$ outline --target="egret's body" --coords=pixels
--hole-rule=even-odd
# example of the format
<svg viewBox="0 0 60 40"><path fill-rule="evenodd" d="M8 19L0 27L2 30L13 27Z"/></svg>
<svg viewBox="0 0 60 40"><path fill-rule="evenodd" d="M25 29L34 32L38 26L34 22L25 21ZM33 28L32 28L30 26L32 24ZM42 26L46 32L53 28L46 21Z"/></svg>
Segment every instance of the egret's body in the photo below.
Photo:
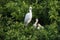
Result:
<svg viewBox="0 0 60 40"><path fill-rule="evenodd" d="M24 21L25 26L26 26L31 22L32 18L32 7L29 8L29 13L26 14Z"/></svg>

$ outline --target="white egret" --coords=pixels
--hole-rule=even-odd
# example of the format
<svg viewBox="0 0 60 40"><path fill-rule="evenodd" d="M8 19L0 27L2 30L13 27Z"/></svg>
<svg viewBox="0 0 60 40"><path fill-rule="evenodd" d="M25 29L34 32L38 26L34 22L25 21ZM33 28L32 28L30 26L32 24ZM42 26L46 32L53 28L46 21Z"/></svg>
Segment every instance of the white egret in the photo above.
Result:
<svg viewBox="0 0 60 40"><path fill-rule="evenodd" d="M37 26L38 24L37 29L44 29L44 27L40 24L38 22Z"/></svg>
<svg viewBox="0 0 60 40"><path fill-rule="evenodd" d="M36 22L32 25L36 28L37 27L38 19L36 17Z"/></svg>
<svg viewBox="0 0 60 40"><path fill-rule="evenodd" d="M32 7L30 6L29 8L29 12L25 15L24 24L26 26L31 22L32 18Z"/></svg>
<svg viewBox="0 0 60 40"><path fill-rule="evenodd" d="M36 21L33 25L35 28L40 29L44 29L44 27L40 24L38 23L38 19L36 17Z"/></svg>

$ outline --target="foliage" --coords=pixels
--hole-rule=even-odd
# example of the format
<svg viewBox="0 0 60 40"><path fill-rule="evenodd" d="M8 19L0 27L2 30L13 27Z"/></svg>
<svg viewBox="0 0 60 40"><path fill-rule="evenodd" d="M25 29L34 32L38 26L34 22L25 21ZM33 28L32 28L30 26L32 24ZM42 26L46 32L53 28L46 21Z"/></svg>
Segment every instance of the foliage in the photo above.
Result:
<svg viewBox="0 0 60 40"><path fill-rule="evenodd" d="M0 40L60 40L60 1L58 0L0 0ZM24 17L25 15L28 11L29 6L32 6L33 10L32 8L33 16L32 20L28 27L24 27ZM44 29L39 29L39 30L34 28L32 25L33 25L34 21L37 17L39 19L39 23L44 26Z"/></svg>

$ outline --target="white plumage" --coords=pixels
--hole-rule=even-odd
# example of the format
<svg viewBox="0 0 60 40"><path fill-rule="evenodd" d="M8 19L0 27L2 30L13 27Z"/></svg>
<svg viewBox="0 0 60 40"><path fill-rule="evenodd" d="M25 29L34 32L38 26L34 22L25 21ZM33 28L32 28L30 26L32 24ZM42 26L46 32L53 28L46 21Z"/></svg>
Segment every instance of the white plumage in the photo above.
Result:
<svg viewBox="0 0 60 40"><path fill-rule="evenodd" d="M40 24L38 22L38 26L37 29L44 29L44 27Z"/></svg>
<svg viewBox="0 0 60 40"><path fill-rule="evenodd" d="M30 5L29 9L29 13L28 13L25 15L24 24L26 26L31 22L32 18L32 7Z"/></svg>
<svg viewBox="0 0 60 40"><path fill-rule="evenodd" d="M38 19L36 17L36 22L33 24L34 28L40 29L44 29L44 27L40 24L38 23Z"/></svg>
<svg viewBox="0 0 60 40"><path fill-rule="evenodd" d="M32 25L36 28L37 27L38 19L36 17L36 22Z"/></svg>

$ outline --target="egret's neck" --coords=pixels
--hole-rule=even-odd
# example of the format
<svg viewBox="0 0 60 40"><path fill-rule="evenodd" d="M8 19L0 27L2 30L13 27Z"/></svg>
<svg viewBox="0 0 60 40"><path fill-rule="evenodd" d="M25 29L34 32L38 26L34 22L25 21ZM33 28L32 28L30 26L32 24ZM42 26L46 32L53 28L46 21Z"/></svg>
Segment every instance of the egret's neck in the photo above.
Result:
<svg viewBox="0 0 60 40"><path fill-rule="evenodd" d="M37 21L34 23L37 24L39 22Z"/></svg>
<svg viewBox="0 0 60 40"><path fill-rule="evenodd" d="M29 10L30 13L32 13L32 10Z"/></svg>

